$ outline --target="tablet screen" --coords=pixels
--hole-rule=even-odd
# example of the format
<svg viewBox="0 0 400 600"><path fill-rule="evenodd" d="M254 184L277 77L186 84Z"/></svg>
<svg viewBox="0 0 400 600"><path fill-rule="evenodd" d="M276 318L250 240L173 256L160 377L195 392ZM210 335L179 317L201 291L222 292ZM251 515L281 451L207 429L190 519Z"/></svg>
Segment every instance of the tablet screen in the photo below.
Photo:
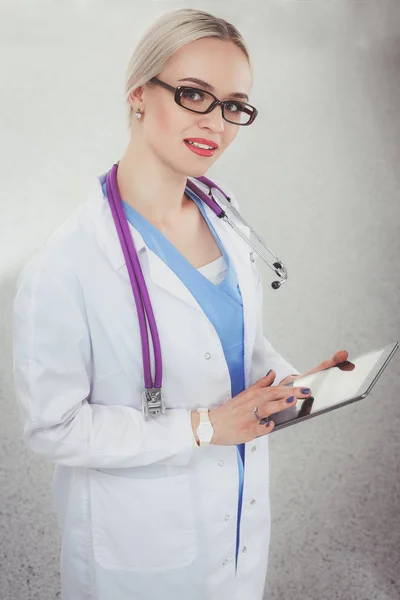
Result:
<svg viewBox="0 0 400 600"><path fill-rule="evenodd" d="M297 379L292 385L311 388L311 397L298 400L295 406L271 415L271 419L275 422L275 430L281 424L286 426L291 421L296 421L303 417L308 417L322 413L364 396L371 385L379 376L398 347L397 343L364 354L351 361L349 360L329 369ZM288 386L288 397L290 394L290 386Z"/></svg>

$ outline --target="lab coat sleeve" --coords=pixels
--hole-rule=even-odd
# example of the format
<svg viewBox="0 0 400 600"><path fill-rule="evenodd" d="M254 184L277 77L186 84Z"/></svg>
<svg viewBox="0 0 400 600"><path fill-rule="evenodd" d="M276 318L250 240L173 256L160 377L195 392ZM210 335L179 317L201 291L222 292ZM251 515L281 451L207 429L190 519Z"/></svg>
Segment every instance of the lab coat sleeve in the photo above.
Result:
<svg viewBox="0 0 400 600"><path fill-rule="evenodd" d="M182 409L171 409L161 418L145 421L141 411L124 405L102 405L89 402L90 388L90 359L91 353L90 334L86 320L83 302L80 298L79 282L68 266L60 267L43 260L31 260L19 276L13 310L13 362L14 382L18 406L23 427L23 438L28 448L55 463L73 467L116 468L141 466L153 463L168 465L187 465L196 449L189 411Z"/></svg>
<svg viewBox="0 0 400 600"><path fill-rule="evenodd" d="M273 385L279 385L280 382L289 375L297 375L302 374L278 353L264 334L263 329L260 327L255 335L263 337L265 352L265 356L263 360L265 361L265 375L272 368L276 373L275 379ZM258 282L257 286L258 290L259 311L261 322L263 318L263 288L260 273L256 265L257 260L261 260L256 257L252 267L254 269ZM233 192L223 183L215 179L212 180L229 196L234 207L240 212L240 206ZM258 358L254 356L254 361ZM244 231L248 231L247 227ZM248 251L251 251L250 246Z"/></svg>

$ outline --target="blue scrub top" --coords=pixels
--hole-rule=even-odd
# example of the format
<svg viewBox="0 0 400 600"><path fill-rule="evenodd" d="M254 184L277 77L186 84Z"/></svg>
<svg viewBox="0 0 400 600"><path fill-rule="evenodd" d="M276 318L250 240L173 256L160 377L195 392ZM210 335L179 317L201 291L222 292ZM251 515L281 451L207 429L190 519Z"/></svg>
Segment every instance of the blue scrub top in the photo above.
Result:
<svg viewBox="0 0 400 600"><path fill-rule="evenodd" d="M187 186L184 193L197 204L228 265L228 269L223 281L215 285L190 263L161 232L131 206L122 200L123 208L127 219L141 234L147 246L169 266L183 282L195 298L219 335L229 371L231 380L231 392L233 397L245 389L244 374L244 337L243 306L242 299L235 270L213 226L207 216L201 199ZM238 510L236 544L236 567L240 538L240 528L245 460L245 444L238 444L237 448L238 464ZM105 178L104 174L100 179L105 197L107 197Z"/></svg>

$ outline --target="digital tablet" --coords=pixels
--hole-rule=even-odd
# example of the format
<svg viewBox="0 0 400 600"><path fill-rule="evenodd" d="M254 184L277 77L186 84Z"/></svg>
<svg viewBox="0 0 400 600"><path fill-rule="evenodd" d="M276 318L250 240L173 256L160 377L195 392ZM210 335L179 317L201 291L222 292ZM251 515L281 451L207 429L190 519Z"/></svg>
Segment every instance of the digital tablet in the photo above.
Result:
<svg viewBox="0 0 400 600"><path fill-rule="evenodd" d="M395 342L370 352L363 354L352 360L347 360L333 367L298 379L292 383L285 385L292 386L310 387L312 395L305 399L299 399L295 405L269 416L274 421L275 425L271 433L281 429L331 411L364 398L368 395L381 375L398 348L400 342Z"/></svg>

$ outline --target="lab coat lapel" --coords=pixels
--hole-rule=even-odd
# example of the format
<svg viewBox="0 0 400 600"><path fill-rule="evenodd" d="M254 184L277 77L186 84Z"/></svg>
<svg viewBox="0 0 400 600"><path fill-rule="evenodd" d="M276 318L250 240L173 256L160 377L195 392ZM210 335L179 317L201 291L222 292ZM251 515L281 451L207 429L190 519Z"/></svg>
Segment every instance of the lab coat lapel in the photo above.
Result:
<svg viewBox="0 0 400 600"><path fill-rule="evenodd" d="M254 346L257 320L258 316L257 311L257 298L255 292L254 278L251 271L250 252L250 248L247 244L232 228L229 224L218 218L208 206L205 207L206 212L230 258L237 275L238 282L242 297L243 307L244 329L245 365L245 386L247 387L249 383L249 379L252 355ZM249 231L247 227L241 226L242 232Z"/></svg>
<svg viewBox="0 0 400 600"><path fill-rule="evenodd" d="M141 234L128 222L136 250L137 250L143 272L144 268L143 262L147 260L148 272L153 283L192 307L198 310L202 310L200 306L188 289L174 272L165 262L146 245ZM122 278L130 282L129 275L121 247L122 262L118 269ZM116 231L118 244L119 239Z"/></svg>
<svg viewBox="0 0 400 600"><path fill-rule="evenodd" d="M97 178L88 199L88 206L90 218L95 221L95 229L99 245L108 257L112 265L118 272L121 278L130 284L129 274L121 245L108 200L104 197L100 180ZM192 307L200 311L202 310L200 306L188 289L174 272L152 250L147 247L141 234L134 227L128 220L129 230L142 267L142 271L146 272L145 264L147 261L148 273L153 283Z"/></svg>
<svg viewBox="0 0 400 600"><path fill-rule="evenodd" d="M146 252L147 256L150 276L153 282L154 283L179 299L197 310L202 311L201 307L189 290L174 272L160 257L151 250L148 247Z"/></svg>

